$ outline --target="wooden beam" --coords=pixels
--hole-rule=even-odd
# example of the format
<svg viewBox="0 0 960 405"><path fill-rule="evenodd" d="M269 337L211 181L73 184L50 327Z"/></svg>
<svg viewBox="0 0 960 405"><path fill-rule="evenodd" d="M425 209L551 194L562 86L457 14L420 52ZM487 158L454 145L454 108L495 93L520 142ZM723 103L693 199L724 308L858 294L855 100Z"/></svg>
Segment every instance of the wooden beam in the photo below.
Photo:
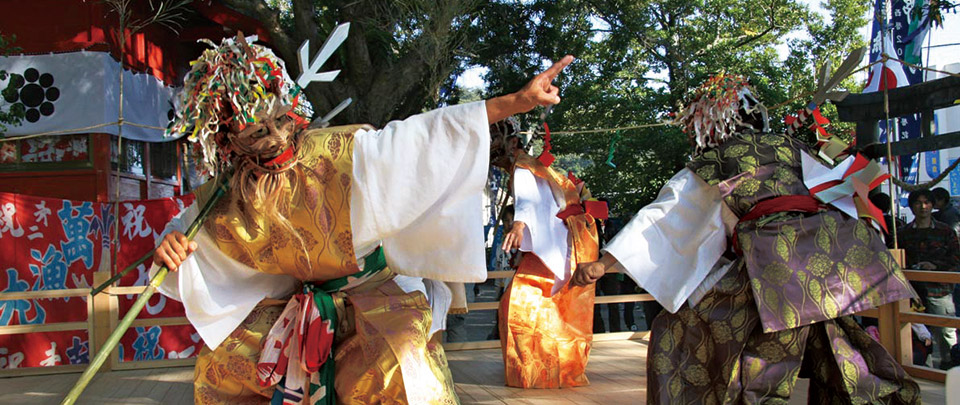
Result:
<svg viewBox="0 0 960 405"><path fill-rule="evenodd" d="M115 370L123 370L146 369L159 368L180 367L191 366L195 365L196 357L190 357L192 358L176 359L167 359L120 362L112 368Z"/></svg>
<svg viewBox="0 0 960 405"><path fill-rule="evenodd" d="M852 314L856 316L857 316L873 318L879 318L880 314L880 311L876 308L873 308L865 310Z"/></svg>
<svg viewBox="0 0 960 405"><path fill-rule="evenodd" d="M921 152L946 149L960 146L960 131L956 131L948 133L934 136L922 137L898 141L891 144L891 151L893 156L904 155L912 155ZM886 156L886 144L874 143L859 149L870 157L881 157Z"/></svg>
<svg viewBox="0 0 960 405"><path fill-rule="evenodd" d="M70 322L60 323L38 324L18 325L0 326L0 335L7 335L31 333L46 332L68 331L77 330L87 330L88 323L84 321L85 322Z"/></svg>
<svg viewBox="0 0 960 405"><path fill-rule="evenodd" d="M902 366L905 371L910 375L921 379L944 383L946 379L946 372L944 371L927 367L903 364Z"/></svg>
<svg viewBox="0 0 960 405"><path fill-rule="evenodd" d="M84 371L86 367L86 364L74 364L72 365L64 365L45 367L33 367L6 369L0 370L0 378L19 377L72 373L78 373Z"/></svg>
<svg viewBox="0 0 960 405"><path fill-rule="evenodd" d="M593 335L593 342L605 341L626 340L649 340L651 332L647 331L634 332L632 331L625 331L623 332L611 332L596 334Z"/></svg>
<svg viewBox="0 0 960 405"><path fill-rule="evenodd" d="M495 310L499 308L499 304L498 300L493 302L480 302L468 303L467 307L468 311L485 310Z"/></svg>
<svg viewBox="0 0 960 405"><path fill-rule="evenodd" d="M74 297L83 297L89 294L91 290L90 288L77 288L73 289L45 290L32 291L12 292L0 293L0 300L15 300L38 299L48 299Z"/></svg>
<svg viewBox="0 0 960 405"><path fill-rule="evenodd" d="M900 321L904 322L915 323L946 328L960 328L960 318L948 315L940 315L924 313L904 312L899 315Z"/></svg>
<svg viewBox="0 0 960 405"><path fill-rule="evenodd" d="M908 281L931 282L947 283L956 284L960 284L960 272L938 271L908 270L902 270Z"/></svg>
<svg viewBox="0 0 960 405"><path fill-rule="evenodd" d="M960 77L948 77L909 86L889 90L889 116L893 118L928 110L935 110L952 106L960 99ZM884 110L883 92L873 92L860 94L851 94L841 101L836 103L839 119L846 122L875 121L884 119L887 115Z"/></svg>
<svg viewBox="0 0 960 405"><path fill-rule="evenodd" d="M450 351L493 349L501 347L501 340L485 340L483 341L455 342L451 343L443 343L444 351ZM593 342L631 340L649 340L650 336L650 331L633 332L634 331L627 331L625 332L613 332L594 334L592 338Z"/></svg>
<svg viewBox="0 0 960 405"><path fill-rule="evenodd" d="M132 322L130 328L138 327L167 326L189 325L190 323L186 317L173 317L171 318L155 318L137 319Z"/></svg>
<svg viewBox="0 0 960 405"><path fill-rule="evenodd" d="M147 286L124 286L122 287L108 287L105 291L107 294L115 296L124 295L138 295L144 292Z"/></svg>
<svg viewBox="0 0 960 405"><path fill-rule="evenodd" d="M595 304L610 304L614 303L637 302L654 301L655 299L649 294L625 294L621 295L614 295L595 297Z"/></svg>

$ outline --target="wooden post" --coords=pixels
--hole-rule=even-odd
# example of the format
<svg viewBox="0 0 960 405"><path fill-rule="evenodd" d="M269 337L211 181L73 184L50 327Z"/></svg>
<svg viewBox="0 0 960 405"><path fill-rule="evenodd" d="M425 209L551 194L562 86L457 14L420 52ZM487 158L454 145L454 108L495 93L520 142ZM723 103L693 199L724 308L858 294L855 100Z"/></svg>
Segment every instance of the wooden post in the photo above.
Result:
<svg viewBox="0 0 960 405"><path fill-rule="evenodd" d="M92 307L93 311L87 315L93 319L93 327L90 333L90 358L92 359L101 348L111 332L111 311L109 298L109 294L97 294L99 295L87 298L93 300ZM101 256L101 260L99 268L93 275L94 276L93 285L98 285L110 278L111 258L110 252L108 248L103 248ZM109 363L106 367L106 371L110 371L111 367Z"/></svg>
<svg viewBox="0 0 960 405"><path fill-rule="evenodd" d="M909 300L901 300L901 301L889 303L879 307L878 326L881 344L902 364L912 365L911 323L900 323L900 315L901 311L910 311ZM890 253L901 268L905 262L905 251L902 249L889 249Z"/></svg>

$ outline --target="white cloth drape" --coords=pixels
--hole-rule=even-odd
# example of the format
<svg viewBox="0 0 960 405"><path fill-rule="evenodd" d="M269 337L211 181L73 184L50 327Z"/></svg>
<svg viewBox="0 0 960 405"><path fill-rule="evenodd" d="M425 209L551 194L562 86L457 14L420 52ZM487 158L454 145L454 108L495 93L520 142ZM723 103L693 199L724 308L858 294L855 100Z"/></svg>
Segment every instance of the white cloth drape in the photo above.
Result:
<svg viewBox="0 0 960 405"><path fill-rule="evenodd" d="M355 135L353 181L351 188L351 224L355 249L358 259L367 255L382 243L387 262L393 271L406 277L397 282L406 291L419 290L434 294L429 300L433 305L435 330L440 327L450 304L450 290L441 284L414 280L409 277L454 282L478 282L486 279L482 224L482 198L488 170L489 136L485 104L478 102L433 111L390 123L380 131L359 130ZM223 254L209 235L202 229L195 239L199 249L185 261L178 272L171 274L159 289L162 293L185 304L187 317L210 348L216 348L242 321L263 298L281 298L292 293L298 282L293 277L261 273ZM183 231L199 211L195 203L166 227Z"/></svg>
<svg viewBox="0 0 960 405"><path fill-rule="evenodd" d="M80 51L53 54L6 56L0 57L0 69L25 78L23 86L15 90L18 96L15 102L24 103L26 94L42 95L33 102L46 104L49 110L43 109L44 113L36 116L36 121L24 120L20 125L10 126L4 136L14 136L53 132L72 133L106 133L117 135L118 125L98 126L118 122L120 91L120 64L107 52L94 52ZM174 110L173 99L175 89L149 73L137 73L124 69L124 123L140 125L123 125L123 138L153 142L165 142L176 138L164 136L164 129L170 122L170 115ZM6 88L12 77L0 82L0 87ZM0 106L10 108L10 104L0 97ZM27 102L29 108L36 110L32 102ZM39 78L33 78L32 73L39 74ZM143 125L154 127L146 129Z"/></svg>
<svg viewBox="0 0 960 405"><path fill-rule="evenodd" d="M548 181L535 176L531 171L518 167L513 173L513 186L515 210L514 220L526 224L520 250L524 252L531 252L539 258L554 275L556 281L552 293L559 291L570 277L570 249L569 232L564 222L556 216L565 206L565 201L558 202Z"/></svg>
<svg viewBox="0 0 960 405"><path fill-rule="evenodd" d="M726 248L726 238L738 219L726 206L722 199L718 188L710 186L689 169L683 169L667 182L654 202L641 209L623 229L603 250L617 259L625 273L635 280L640 287L645 289L670 312L676 312L703 282ZM720 278L710 277L714 282Z"/></svg>

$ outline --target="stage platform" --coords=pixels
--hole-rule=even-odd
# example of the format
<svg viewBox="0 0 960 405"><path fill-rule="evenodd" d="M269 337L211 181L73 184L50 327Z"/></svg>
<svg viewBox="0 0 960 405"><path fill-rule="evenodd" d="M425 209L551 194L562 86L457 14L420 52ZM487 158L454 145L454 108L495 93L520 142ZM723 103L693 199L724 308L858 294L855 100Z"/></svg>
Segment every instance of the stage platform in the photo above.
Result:
<svg viewBox="0 0 960 405"><path fill-rule="evenodd" d="M499 349L468 350L452 351L447 353L459 396L463 404L641 404L645 402L646 389L645 367L647 342L643 340L596 341L588 367L588 374L591 384L585 387L545 390L524 390L504 386L501 354ZM81 404L189 404L193 402L192 385L193 367L179 367L103 373L95 378L79 402ZM0 404L57 404L79 377L79 373L41 376L0 378ZM945 403L943 384L918 379L922 392L924 404L941 405ZM791 404L805 404L806 381L801 379L798 388L798 394L791 399Z"/></svg>

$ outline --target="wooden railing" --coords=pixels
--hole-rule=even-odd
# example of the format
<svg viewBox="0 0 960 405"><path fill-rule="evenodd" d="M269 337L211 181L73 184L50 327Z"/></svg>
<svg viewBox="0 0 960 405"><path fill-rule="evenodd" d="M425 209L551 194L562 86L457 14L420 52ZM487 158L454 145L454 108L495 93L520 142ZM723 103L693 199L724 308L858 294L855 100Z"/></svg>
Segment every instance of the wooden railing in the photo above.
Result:
<svg viewBox="0 0 960 405"><path fill-rule="evenodd" d="M444 343L444 349L449 351L483 349L501 348L501 340L484 340L482 341L474 341L450 343ZM607 304L654 301L653 297L648 294L623 294L619 295L596 296L595 304ZM650 331L627 331L625 332L610 332L594 334L593 341L627 340L648 339ZM492 310L496 311L499 307L499 301L479 302L468 303L468 311L485 311ZM509 279L513 277L515 271L493 271L488 273L488 279ZM607 271L609 275L617 272L612 269Z"/></svg>
<svg viewBox="0 0 960 405"><path fill-rule="evenodd" d="M94 330L93 317L89 315L94 313L93 301L88 298L91 288L78 288L74 289L49 290L0 293L0 300L54 299L59 298L80 298L85 299L87 308L87 320L83 322L68 322L20 325L10 325L0 326L0 335L9 335L48 332L60 332L80 330L87 330L92 343L92 331ZM46 367L39 367L4 369L0 370L0 377L5 377L80 372L85 369L86 364L78 364L76 365L65 365ZM93 354L91 344L91 359Z"/></svg>
<svg viewBox="0 0 960 405"><path fill-rule="evenodd" d="M89 358L93 358L103 345L104 341L116 327L122 314L120 314L119 295L139 295L146 287L141 285L130 287L109 287L92 299L89 295L91 288L83 288L0 293L0 301L15 300L69 298L80 298L86 301L87 311L87 319L83 322L68 322L22 325L0 326L0 335L8 335L47 332L60 332L82 330L88 331L89 351ZM195 358L128 361L120 361L118 349L114 349L109 361L102 367L101 371L185 366L194 365ZM29 367L0 370L0 377L6 377L81 372L86 368L86 364L67 364L47 367ZM133 322L130 328L190 324L186 317L174 317L172 318L158 318L138 319ZM94 272L94 285L98 285L109 278L109 273L102 271Z"/></svg>
<svg viewBox="0 0 960 405"><path fill-rule="evenodd" d="M933 326L956 328L960 328L960 318L956 317L913 312L910 307L909 300L902 300L873 309L861 312L856 315L877 318L881 344L898 360L903 368L911 375L915 377L943 383L946 377L946 371L923 366L913 365L912 337L911 324L916 323ZM904 270L905 277L910 281L923 282L934 282L956 284L960 284L960 272ZM903 250L890 250L894 257L900 264L904 262Z"/></svg>
<svg viewBox="0 0 960 405"><path fill-rule="evenodd" d="M110 332L117 326L120 318L119 296L140 294L146 287L111 287L91 300L89 296L90 288L0 293L0 300L45 299L75 297L85 299L87 307L87 320L83 322L68 322L31 325L0 326L0 335L81 330L87 330L90 344L89 353L90 359L99 351ZM941 382L945 381L945 371L926 367L913 365L912 356L911 323L919 323L932 326L960 328L960 318L911 312L908 299L861 312L856 315L877 318L881 342L900 363L907 372L916 377ZM118 350L114 351L102 370L122 370L148 368L189 366L194 364L196 358L134 361L120 361ZM0 377L79 372L86 368L85 364L48 367L37 367L0 370ZM960 273L907 270L903 272L909 280L960 284ZM622 294L596 297L595 304L608 304L653 301L653 297L648 294ZM445 349L449 351L500 348L500 340L485 340L444 344ZM636 332L629 331L594 334L593 341L649 339L649 331ZM139 319L135 321L131 327L185 325L190 322L184 317ZM468 303L468 311L496 311L500 305L497 301ZM508 279L513 277L514 271L496 271L487 273L489 279ZM94 285L104 281L109 277L105 272L98 272L94 274ZM901 259L895 250L894 257Z"/></svg>

